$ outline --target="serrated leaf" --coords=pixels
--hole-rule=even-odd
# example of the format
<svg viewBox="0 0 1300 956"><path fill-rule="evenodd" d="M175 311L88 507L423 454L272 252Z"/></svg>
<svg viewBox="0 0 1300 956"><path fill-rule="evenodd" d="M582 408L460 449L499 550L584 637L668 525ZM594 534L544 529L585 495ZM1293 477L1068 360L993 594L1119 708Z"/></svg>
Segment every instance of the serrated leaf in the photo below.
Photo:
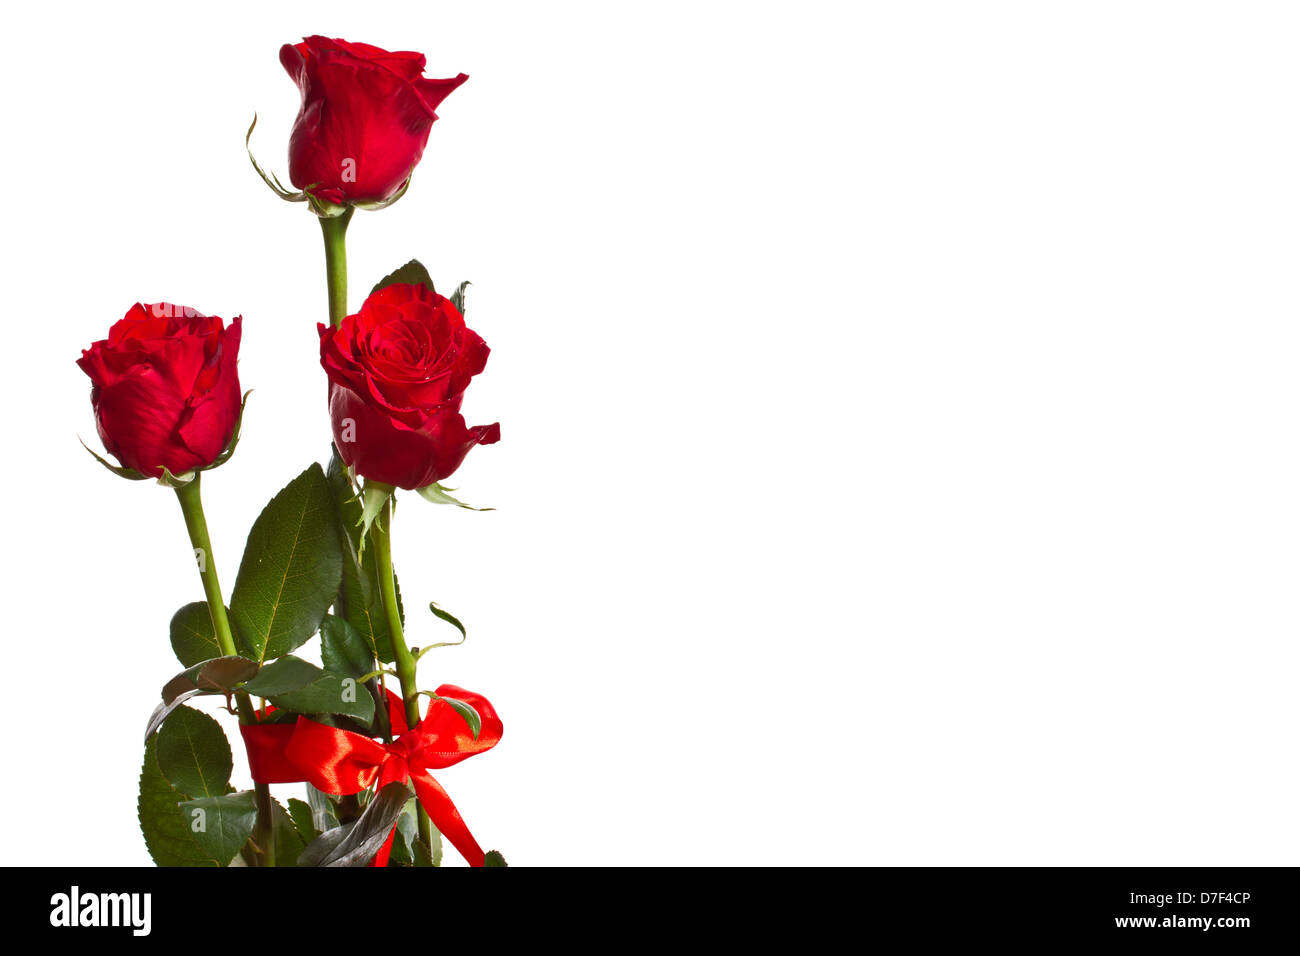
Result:
<svg viewBox="0 0 1300 956"><path fill-rule="evenodd" d="M335 804L331 796L316 788L310 783L305 784L308 797L308 801L313 817L313 827L318 833L323 834L340 826Z"/></svg>
<svg viewBox="0 0 1300 956"><path fill-rule="evenodd" d="M146 727L145 739L147 742L172 712L178 708L188 699L206 693L203 691L196 689L177 695L172 701L160 703L152 713Z"/></svg>
<svg viewBox="0 0 1300 956"><path fill-rule="evenodd" d="M323 470L315 462L277 494L259 516L251 530L231 597L230 610L237 634L249 657L259 663L281 656L303 644L315 633L324 615L336 597L342 574L338 519Z"/></svg>
<svg viewBox="0 0 1300 956"><path fill-rule="evenodd" d="M238 684L247 680L257 673L258 665L254 662L238 656L228 656L201 661L169 680L162 690L162 698L165 704L170 704L181 694L196 690L206 693L230 694Z"/></svg>
<svg viewBox="0 0 1300 956"><path fill-rule="evenodd" d="M185 801L180 804L181 814L196 843L222 866L227 866L249 839L256 823L257 811L254 791L249 790Z"/></svg>
<svg viewBox="0 0 1300 956"><path fill-rule="evenodd" d="M430 837L432 846L427 845L422 840L416 839L413 843L412 848L415 867L440 867L443 859L443 842L441 834L437 827L430 823Z"/></svg>
<svg viewBox="0 0 1300 956"><path fill-rule="evenodd" d="M159 769L170 784L179 791L193 797L217 796L227 792L233 764L231 750L220 724L207 714L184 706L177 708L164 723L158 736L156 753Z"/></svg>
<svg viewBox="0 0 1300 956"><path fill-rule="evenodd" d="M171 646L182 666L189 667L202 661L222 656L206 600L183 605L172 618L169 626Z"/></svg>
<svg viewBox="0 0 1300 956"><path fill-rule="evenodd" d="M326 669L338 675L359 678L374 671L374 656L371 649L353 626L345 618L327 614L321 625L321 650L322 662Z"/></svg>
<svg viewBox="0 0 1300 956"><path fill-rule="evenodd" d="M437 292L427 270L418 260L412 259L379 281L371 290L370 295L392 284L408 284L423 285L431 292Z"/></svg>
<svg viewBox="0 0 1300 956"><path fill-rule="evenodd" d="M139 785L137 811L140 828L151 857L158 866L174 867L219 866L218 861L200 847L195 841L177 804L190 796L175 789L164 776L158 766L156 751L156 740L150 738L146 743Z"/></svg>
<svg viewBox="0 0 1300 956"><path fill-rule="evenodd" d="M145 736L146 741L160 727L170 714L185 701L195 696L216 693L229 693L231 687L257 671L257 665L243 658L235 657L225 657L199 663L176 676L164 686L162 693L163 701L155 708L147 724Z"/></svg>
<svg viewBox="0 0 1300 956"><path fill-rule="evenodd" d="M277 801L272 800L272 828L275 852L275 863L277 867L287 867L296 866L297 859L309 840L315 837L314 831L308 829L306 836L300 830L295 819ZM308 808L308 822L310 822L310 812Z"/></svg>
<svg viewBox="0 0 1300 956"><path fill-rule="evenodd" d="M413 845L417 834L416 802L413 797L407 803L398 819L387 866L397 867L414 865Z"/></svg>
<svg viewBox="0 0 1300 956"><path fill-rule="evenodd" d="M374 701L366 687L355 680L325 671L292 655L287 655L262 668L258 675L243 688L249 693L267 699L278 708L301 714L340 714L355 718L367 726L374 716Z"/></svg>
<svg viewBox="0 0 1300 956"><path fill-rule="evenodd" d="M491 850L485 856L485 862L484 866L490 868L502 868L509 867L503 856L498 850Z"/></svg>
<svg viewBox="0 0 1300 956"><path fill-rule="evenodd" d="M304 688L269 698L277 707L302 714L335 714L352 717L368 728L373 719L375 708L374 700L368 689L351 678L341 678L337 675L322 671L322 676L316 681Z"/></svg>
<svg viewBox="0 0 1300 956"><path fill-rule="evenodd" d="M256 676L245 685L244 690L254 696L269 699L281 694L301 689L316 680L322 672L318 667L293 655L287 655L262 667Z"/></svg>
<svg viewBox="0 0 1300 956"><path fill-rule="evenodd" d="M301 836L308 843L320 834L315 825L314 816L311 806L306 802L296 798L288 798L288 812Z"/></svg>
<svg viewBox="0 0 1300 956"><path fill-rule="evenodd" d="M329 867L359 867L368 865L386 841L410 796L410 791L406 784L394 782L384 786L355 823L324 833L309 845L298 857L298 866Z"/></svg>

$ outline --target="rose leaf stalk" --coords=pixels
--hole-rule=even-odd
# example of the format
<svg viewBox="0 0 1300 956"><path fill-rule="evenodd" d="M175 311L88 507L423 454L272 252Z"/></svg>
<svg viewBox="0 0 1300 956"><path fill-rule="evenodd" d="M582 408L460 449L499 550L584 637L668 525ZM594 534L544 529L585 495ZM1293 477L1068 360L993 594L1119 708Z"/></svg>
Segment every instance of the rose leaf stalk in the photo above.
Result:
<svg viewBox="0 0 1300 956"><path fill-rule="evenodd" d="M420 695L416 681L416 659L405 642L400 611L398 605L391 556L391 523L394 512L393 487L366 479L366 490L388 491L383 508L370 531L375 552L378 579L384 611L395 656L395 665L404 704L407 727L414 730L420 722L419 701ZM417 802L418 834L425 846L431 849L431 822L423 806Z"/></svg>
<svg viewBox="0 0 1300 956"><path fill-rule="evenodd" d="M355 208L349 205L341 214L320 218L325 250L329 316L331 327L338 327L347 314L347 271L345 238L347 228Z"/></svg>
<svg viewBox="0 0 1300 956"><path fill-rule="evenodd" d="M200 474L196 473L193 479L175 488L198 565L207 603L219 649L224 656L237 656L237 651L222 594L200 495ZM260 853L260 865L273 867L275 863L274 842L272 828L272 801L268 785L255 783L257 818L252 839ZM235 695L241 724L257 723L251 698L245 691L237 691Z"/></svg>

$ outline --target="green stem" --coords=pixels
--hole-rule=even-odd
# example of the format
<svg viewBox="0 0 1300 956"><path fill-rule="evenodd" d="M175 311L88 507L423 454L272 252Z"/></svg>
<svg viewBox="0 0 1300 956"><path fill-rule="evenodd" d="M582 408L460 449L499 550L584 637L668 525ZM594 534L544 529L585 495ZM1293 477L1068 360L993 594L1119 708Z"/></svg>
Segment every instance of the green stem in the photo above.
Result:
<svg viewBox="0 0 1300 956"><path fill-rule="evenodd" d="M347 313L347 275L345 234L355 208L349 206L344 213L336 217L319 219L324 239L330 323L335 327L339 326Z"/></svg>
<svg viewBox="0 0 1300 956"><path fill-rule="evenodd" d="M390 495L371 530L372 545L375 549L378 580L385 614L394 651L396 672L400 683L407 725L413 729L420 722L418 687L416 681L416 660L405 642L391 559L391 522L393 514L393 500ZM417 817L419 838L431 849L431 822L423 806L417 803Z"/></svg>
<svg viewBox="0 0 1300 956"><path fill-rule="evenodd" d="M236 656L237 652L219 581L200 493L201 474L196 474L193 480L177 488L176 492L193 548L218 646L223 656ZM255 790L258 816L252 840L260 850L260 866L275 866L275 859L272 832L272 813L269 787L265 784L255 784ZM241 724L256 723L255 711L248 693L240 691L235 694Z"/></svg>

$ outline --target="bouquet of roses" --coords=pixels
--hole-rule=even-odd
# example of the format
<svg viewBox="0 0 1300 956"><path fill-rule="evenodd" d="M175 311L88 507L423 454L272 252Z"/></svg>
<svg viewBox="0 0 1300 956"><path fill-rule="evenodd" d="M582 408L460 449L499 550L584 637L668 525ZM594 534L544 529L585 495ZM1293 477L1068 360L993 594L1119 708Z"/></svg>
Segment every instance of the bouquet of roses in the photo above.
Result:
<svg viewBox="0 0 1300 956"><path fill-rule="evenodd" d="M448 298L438 293L426 269L414 259L376 283L356 313L348 313L345 233L355 209L383 209L406 193L442 101L468 78L426 79L423 55L314 36L280 50L280 61L301 90L302 103L289 140L289 190L252 160L255 170L282 199L304 203L318 217L324 236L330 321L319 326L320 363L325 371L334 444L327 467L314 462L275 494L252 526L229 596L223 593L200 493L202 476L235 453L247 399L237 374L243 324L168 303L135 304L77 362L93 382L91 398L99 438L117 465L91 451L112 473L133 480L153 479L176 492L206 600L182 605L170 622L170 642L182 670L166 682L146 727L138 820L150 853L159 866L438 866L444 837L473 866L505 866L499 852L484 853L434 773L495 746L503 724L486 696L450 684L421 690L416 669L427 651L465 640L462 623L433 603L429 610L457 639L411 647L390 547L397 489L417 492L430 502L469 508L442 485L474 446L499 440L499 425L468 426L461 412L464 392L487 362L489 346L464 323L466 282ZM232 749L218 721L193 705L206 696L236 715L255 789L234 792ZM305 783L305 799L274 800L270 785ZM320 667L294 654L318 634Z"/></svg>

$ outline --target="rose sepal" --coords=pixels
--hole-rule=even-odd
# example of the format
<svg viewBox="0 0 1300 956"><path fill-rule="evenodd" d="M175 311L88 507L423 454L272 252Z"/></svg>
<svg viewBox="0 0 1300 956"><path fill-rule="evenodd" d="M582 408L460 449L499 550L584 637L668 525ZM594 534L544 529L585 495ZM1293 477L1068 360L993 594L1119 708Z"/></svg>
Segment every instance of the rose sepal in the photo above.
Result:
<svg viewBox="0 0 1300 956"><path fill-rule="evenodd" d="M395 486L367 478L364 482L360 499L362 506L362 514L357 524L362 528L361 539L361 547L364 548L364 543L373 524L384 508L389 499L394 496Z"/></svg>
<svg viewBox="0 0 1300 956"><path fill-rule="evenodd" d="M161 486L174 489L184 487L194 481L198 474L198 470L191 470L174 476L165 466L161 466L162 470L162 475L157 479L157 483Z"/></svg>
<svg viewBox="0 0 1300 956"><path fill-rule="evenodd" d="M457 490L453 488L446 488L436 481L416 490L426 500L433 503L454 505L465 509L479 512L494 511L494 507L475 507L451 496L448 492Z"/></svg>
<svg viewBox="0 0 1300 956"><path fill-rule="evenodd" d="M233 454L240 438L242 419L248 397L253 389L249 389L243 396L232 436L225 449L208 465L187 471L178 475L170 472L165 466L161 466L163 474L156 480L159 485L173 489L185 486L194 480L200 472L211 470L227 462ZM151 477L131 468L113 465L97 453L79 438L79 442L98 462L111 472L119 477L134 481L146 480Z"/></svg>
<svg viewBox="0 0 1300 956"><path fill-rule="evenodd" d="M409 188L414 167L396 192L385 200L340 204L323 199L311 192L321 183L314 183L301 190L292 191L283 186L276 175L263 169L251 152L250 140L258 118L255 114L246 135L245 146L252 166L269 189L281 199L290 202L306 202L313 213L320 218L337 218L345 214L352 207L373 211L387 208L404 196Z"/></svg>
<svg viewBox="0 0 1300 956"><path fill-rule="evenodd" d="M78 438L83 447L97 461L108 470L119 477L134 481L146 480L150 477L134 469L123 466L112 464L89 447L82 439Z"/></svg>
<svg viewBox="0 0 1300 956"><path fill-rule="evenodd" d="M414 167L412 166L411 171L396 192L386 199L377 201L363 201L352 204L356 207L368 211L374 211L383 209L392 205L404 196L410 185Z"/></svg>
<svg viewBox="0 0 1300 956"><path fill-rule="evenodd" d="M265 172L251 152L250 140L257 121L256 112L247 132L245 144L250 161L253 167L263 181L279 198L291 202L303 202L308 200L308 195L305 190L291 191L285 188L274 174Z"/></svg>
<svg viewBox="0 0 1300 956"><path fill-rule="evenodd" d="M241 398L240 409L235 424L231 439L224 450L209 465L201 467L196 471L206 471L214 469L226 463L233 455L240 439L242 426L242 420L246 406L247 400L253 389L248 389Z"/></svg>
<svg viewBox="0 0 1300 956"><path fill-rule="evenodd" d="M321 198L310 191L320 184L315 184L308 186L304 192L309 207L316 216L322 219L334 219L345 215L352 207L348 205L340 205Z"/></svg>

